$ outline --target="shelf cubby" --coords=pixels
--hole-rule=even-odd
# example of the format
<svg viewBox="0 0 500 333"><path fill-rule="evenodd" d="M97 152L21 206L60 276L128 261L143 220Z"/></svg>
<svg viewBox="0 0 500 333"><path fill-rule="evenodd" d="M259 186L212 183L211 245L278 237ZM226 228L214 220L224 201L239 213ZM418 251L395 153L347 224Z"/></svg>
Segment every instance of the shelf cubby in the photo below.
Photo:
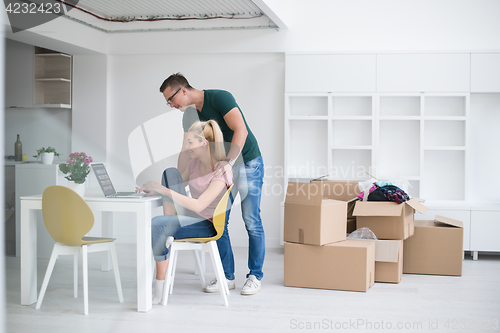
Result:
<svg viewBox="0 0 500 333"><path fill-rule="evenodd" d="M384 117L388 116L393 117L398 117L419 116L421 115L420 110L420 96L380 96L379 114Z"/></svg>
<svg viewBox="0 0 500 333"><path fill-rule="evenodd" d="M339 116L372 116L372 96L332 96L332 114L334 117Z"/></svg>
<svg viewBox="0 0 500 333"><path fill-rule="evenodd" d="M424 124L425 131L424 138L425 136L424 147L433 147L437 146L441 147L446 146L458 146L465 147L466 141L465 131L466 131L465 121L460 121L430 120L426 120Z"/></svg>
<svg viewBox="0 0 500 333"><path fill-rule="evenodd" d="M290 99L290 116L328 116L328 100L327 96L291 96Z"/></svg>
<svg viewBox="0 0 500 333"><path fill-rule="evenodd" d="M354 146L352 145L370 146L372 143L372 120L334 120L332 126L333 146Z"/></svg>
<svg viewBox="0 0 500 333"><path fill-rule="evenodd" d="M445 200L460 201L466 200L465 185L465 151L455 150L447 150L437 151L431 150L424 153L424 166L423 175L424 183L422 197L428 201L443 201Z"/></svg>
<svg viewBox="0 0 500 333"><path fill-rule="evenodd" d="M330 177L337 179L344 179L348 180L351 179L362 180L368 178L366 172L373 174L372 165L372 153L371 149L355 149L351 150L343 149L332 149L332 166L330 172Z"/></svg>
<svg viewBox="0 0 500 333"><path fill-rule="evenodd" d="M378 173L385 175L420 175L420 121L414 120L385 120L380 121L379 132L379 166Z"/></svg>
<svg viewBox="0 0 500 333"><path fill-rule="evenodd" d="M466 116L466 102L467 100L465 96L425 96L425 115L428 116L461 117Z"/></svg>
<svg viewBox="0 0 500 333"><path fill-rule="evenodd" d="M328 134L327 121L317 120L303 121L289 120L290 144L289 155L289 162L287 165L287 173L303 177L317 177L328 173Z"/></svg>
<svg viewBox="0 0 500 333"><path fill-rule="evenodd" d="M34 105L39 107L62 108L71 108L71 98L72 58L69 54L55 53L49 50L37 48L37 53L35 54L34 67Z"/></svg>

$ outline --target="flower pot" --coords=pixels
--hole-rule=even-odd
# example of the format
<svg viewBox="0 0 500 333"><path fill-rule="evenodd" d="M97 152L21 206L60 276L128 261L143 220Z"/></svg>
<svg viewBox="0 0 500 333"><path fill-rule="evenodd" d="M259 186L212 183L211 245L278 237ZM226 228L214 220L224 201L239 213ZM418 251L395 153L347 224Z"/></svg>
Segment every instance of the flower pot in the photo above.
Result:
<svg viewBox="0 0 500 333"><path fill-rule="evenodd" d="M54 153L52 152L48 153L42 153L41 156L42 164L47 164L49 165L53 163L54 155Z"/></svg>
<svg viewBox="0 0 500 333"><path fill-rule="evenodd" d="M73 190L77 193L82 197L85 195L86 183L80 184L76 183L73 181L68 181L68 187Z"/></svg>

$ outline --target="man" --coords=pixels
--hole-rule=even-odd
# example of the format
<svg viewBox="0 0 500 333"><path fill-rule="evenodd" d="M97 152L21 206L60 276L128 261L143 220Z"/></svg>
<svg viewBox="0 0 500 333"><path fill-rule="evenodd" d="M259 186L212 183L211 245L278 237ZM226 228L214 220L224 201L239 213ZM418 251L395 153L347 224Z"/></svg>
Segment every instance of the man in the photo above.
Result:
<svg viewBox="0 0 500 333"><path fill-rule="evenodd" d="M224 141L231 143L226 161L222 163L217 171L219 175L232 169L234 182L233 193L233 199L240 192L242 215L249 238L248 267L250 272L246 275L247 279L241 291L241 295L253 295L260 291L263 274L262 270L265 254L265 237L260 214L260 207L264 170L263 162L257 141L247 124L242 112L231 93L221 90L197 90L190 86L186 78L182 74L178 73L172 75L163 82L160 89L170 107L176 108L184 112L183 119L184 132L187 132L192 123L199 120L204 121L212 119L218 123L223 133ZM226 224L224 233L217 243L229 289L235 289L234 276L234 258ZM187 167L190 157L188 150L182 150L179 157L178 168L181 172ZM213 279L205 288L205 292L218 292L217 280ZM183 145L184 149L186 139L185 135Z"/></svg>

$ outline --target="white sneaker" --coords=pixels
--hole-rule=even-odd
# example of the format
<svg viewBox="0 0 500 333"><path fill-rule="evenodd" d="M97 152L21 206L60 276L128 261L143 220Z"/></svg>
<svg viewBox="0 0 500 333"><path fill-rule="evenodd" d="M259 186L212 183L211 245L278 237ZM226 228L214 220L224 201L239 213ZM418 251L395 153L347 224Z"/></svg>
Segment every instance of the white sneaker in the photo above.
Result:
<svg viewBox="0 0 500 333"><path fill-rule="evenodd" d="M217 283L217 278L214 278L204 289L204 291L208 293L212 293L219 292L219 289ZM235 281L233 280L229 280L225 279L227 283L229 290L235 289Z"/></svg>
<svg viewBox="0 0 500 333"><path fill-rule="evenodd" d="M261 289L261 281L260 281L253 275L249 275L241 291L241 295L252 295L258 293Z"/></svg>

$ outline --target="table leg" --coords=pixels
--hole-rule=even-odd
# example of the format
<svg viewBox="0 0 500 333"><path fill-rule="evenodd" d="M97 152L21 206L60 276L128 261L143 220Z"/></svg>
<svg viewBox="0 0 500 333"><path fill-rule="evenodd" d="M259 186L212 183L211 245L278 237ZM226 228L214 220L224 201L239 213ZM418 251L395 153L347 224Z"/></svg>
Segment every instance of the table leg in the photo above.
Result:
<svg viewBox="0 0 500 333"><path fill-rule="evenodd" d="M149 311L152 307L152 283L151 240L151 229L152 207L151 203L146 203L140 207L136 214L137 222L137 295L138 311L143 312Z"/></svg>
<svg viewBox="0 0 500 333"><path fill-rule="evenodd" d="M21 228L21 267L20 271L21 277L21 305L30 305L37 302L37 215L35 210L30 207L32 203L21 200L21 220L20 224Z"/></svg>
<svg viewBox="0 0 500 333"><path fill-rule="evenodd" d="M106 237L111 238L113 237L113 213L104 211L102 213L102 237ZM109 251L105 251L100 255L102 255L102 259L101 268L102 271L108 271L112 270L112 265L111 256Z"/></svg>

